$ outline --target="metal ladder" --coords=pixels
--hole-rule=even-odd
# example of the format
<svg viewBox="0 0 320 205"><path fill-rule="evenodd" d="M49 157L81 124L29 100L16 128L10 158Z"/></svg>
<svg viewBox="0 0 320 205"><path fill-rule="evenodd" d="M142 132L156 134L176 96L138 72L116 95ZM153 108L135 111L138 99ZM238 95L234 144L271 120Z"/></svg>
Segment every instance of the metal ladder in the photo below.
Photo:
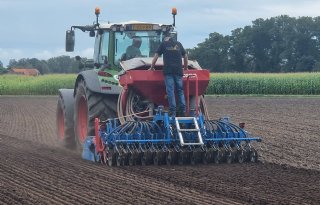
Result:
<svg viewBox="0 0 320 205"><path fill-rule="evenodd" d="M195 117L175 117L176 128L177 128L178 133L181 146L190 145L201 145L205 144L203 142L202 135L201 135L198 123ZM198 140L198 142L185 143L183 137L182 132L197 132ZM196 128L188 129L181 129L179 123L189 124L193 123L195 127Z"/></svg>

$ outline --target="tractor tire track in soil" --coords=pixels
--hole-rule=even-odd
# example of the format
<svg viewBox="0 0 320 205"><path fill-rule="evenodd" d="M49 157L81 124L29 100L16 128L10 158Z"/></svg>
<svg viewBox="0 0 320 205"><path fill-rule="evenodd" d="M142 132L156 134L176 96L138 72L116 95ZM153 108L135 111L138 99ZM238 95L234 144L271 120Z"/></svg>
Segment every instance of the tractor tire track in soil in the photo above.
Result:
<svg viewBox="0 0 320 205"><path fill-rule="evenodd" d="M0 96L0 204L178 204L320 204L320 156L319 152L320 142L318 131L320 122L319 98L299 98L281 97L273 98L243 97L206 97L210 115L214 119L227 115L234 123L245 122L249 132L263 137L263 142L256 145L261 155L261 162L253 164L230 164L187 166L145 166L112 168L82 160L80 154L60 147L55 135L55 113L57 96Z"/></svg>

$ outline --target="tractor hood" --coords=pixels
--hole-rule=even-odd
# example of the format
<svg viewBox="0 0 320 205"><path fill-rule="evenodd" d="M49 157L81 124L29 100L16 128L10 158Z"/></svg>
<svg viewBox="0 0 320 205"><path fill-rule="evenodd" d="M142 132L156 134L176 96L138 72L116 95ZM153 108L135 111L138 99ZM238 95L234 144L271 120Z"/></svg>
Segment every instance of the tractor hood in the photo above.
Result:
<svg viewBox="0 0 320 205"><path fill-rule="evenodd" d="M149 57L149 58L142 57L140 58L134 58L129 60L123 61L120 62L121 67L126 71L129 70L137 69L142 70L146 70L150 68L152 61L153 58ZM202 70L202 69L198 63L197 61L189 60L188 61L188 67L193 69ZM158 59L155 65L157 67L162 67L163 65L163 58L158 58ZM182 65L183 63L183 58L182 60Z"/></svg>

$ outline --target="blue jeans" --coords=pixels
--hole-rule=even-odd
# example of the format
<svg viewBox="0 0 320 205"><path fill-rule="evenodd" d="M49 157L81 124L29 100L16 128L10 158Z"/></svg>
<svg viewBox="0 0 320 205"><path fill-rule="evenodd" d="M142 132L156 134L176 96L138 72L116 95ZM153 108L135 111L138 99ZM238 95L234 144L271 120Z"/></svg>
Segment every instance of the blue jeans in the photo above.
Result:
<svg viewBox="0 0 320 205"><path fill-rule="evenodd" d="M179 75L176 75L170 74L164 76L165 83L167 95L168 96L169 110L171 114L172 117L176 116L176 106L175 93L175 89L176 87L178 99L180 111L181 112L185 113L186 111L186 105L184 93L183 84L183 77Z"/></svg>

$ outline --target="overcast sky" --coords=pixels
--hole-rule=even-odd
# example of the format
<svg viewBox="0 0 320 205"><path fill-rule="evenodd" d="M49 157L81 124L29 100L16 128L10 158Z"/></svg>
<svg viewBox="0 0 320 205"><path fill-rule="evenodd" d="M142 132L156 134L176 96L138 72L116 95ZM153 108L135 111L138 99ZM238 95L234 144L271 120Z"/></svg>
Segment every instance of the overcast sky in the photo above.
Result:
<svg viewBox="0 0 320 205"><path fill-rule="evenodd" d="M170 24L172 21L171 8L176 7L178 11L176 18L176 23L179 39L185 48L192 48L206 39L210 33L217 32L228 36L234 29L250 25L252 21L258 18L268 18L285 14L292 17L307 16L315 17L320 15L320 0L51 0L0 0L0 59L6 67L10 59L32 58L47 59L51 57L63 55L92 57L93 51L93 38L89 38L87 33L83 33L77 29L76 36L76 44L74 53L68 53L64 52L65 37L65 32L72 25L85 25L92 24L95 19L94 12L95 7L101 7L100 21L119 22L133 20Z"/></svg>

